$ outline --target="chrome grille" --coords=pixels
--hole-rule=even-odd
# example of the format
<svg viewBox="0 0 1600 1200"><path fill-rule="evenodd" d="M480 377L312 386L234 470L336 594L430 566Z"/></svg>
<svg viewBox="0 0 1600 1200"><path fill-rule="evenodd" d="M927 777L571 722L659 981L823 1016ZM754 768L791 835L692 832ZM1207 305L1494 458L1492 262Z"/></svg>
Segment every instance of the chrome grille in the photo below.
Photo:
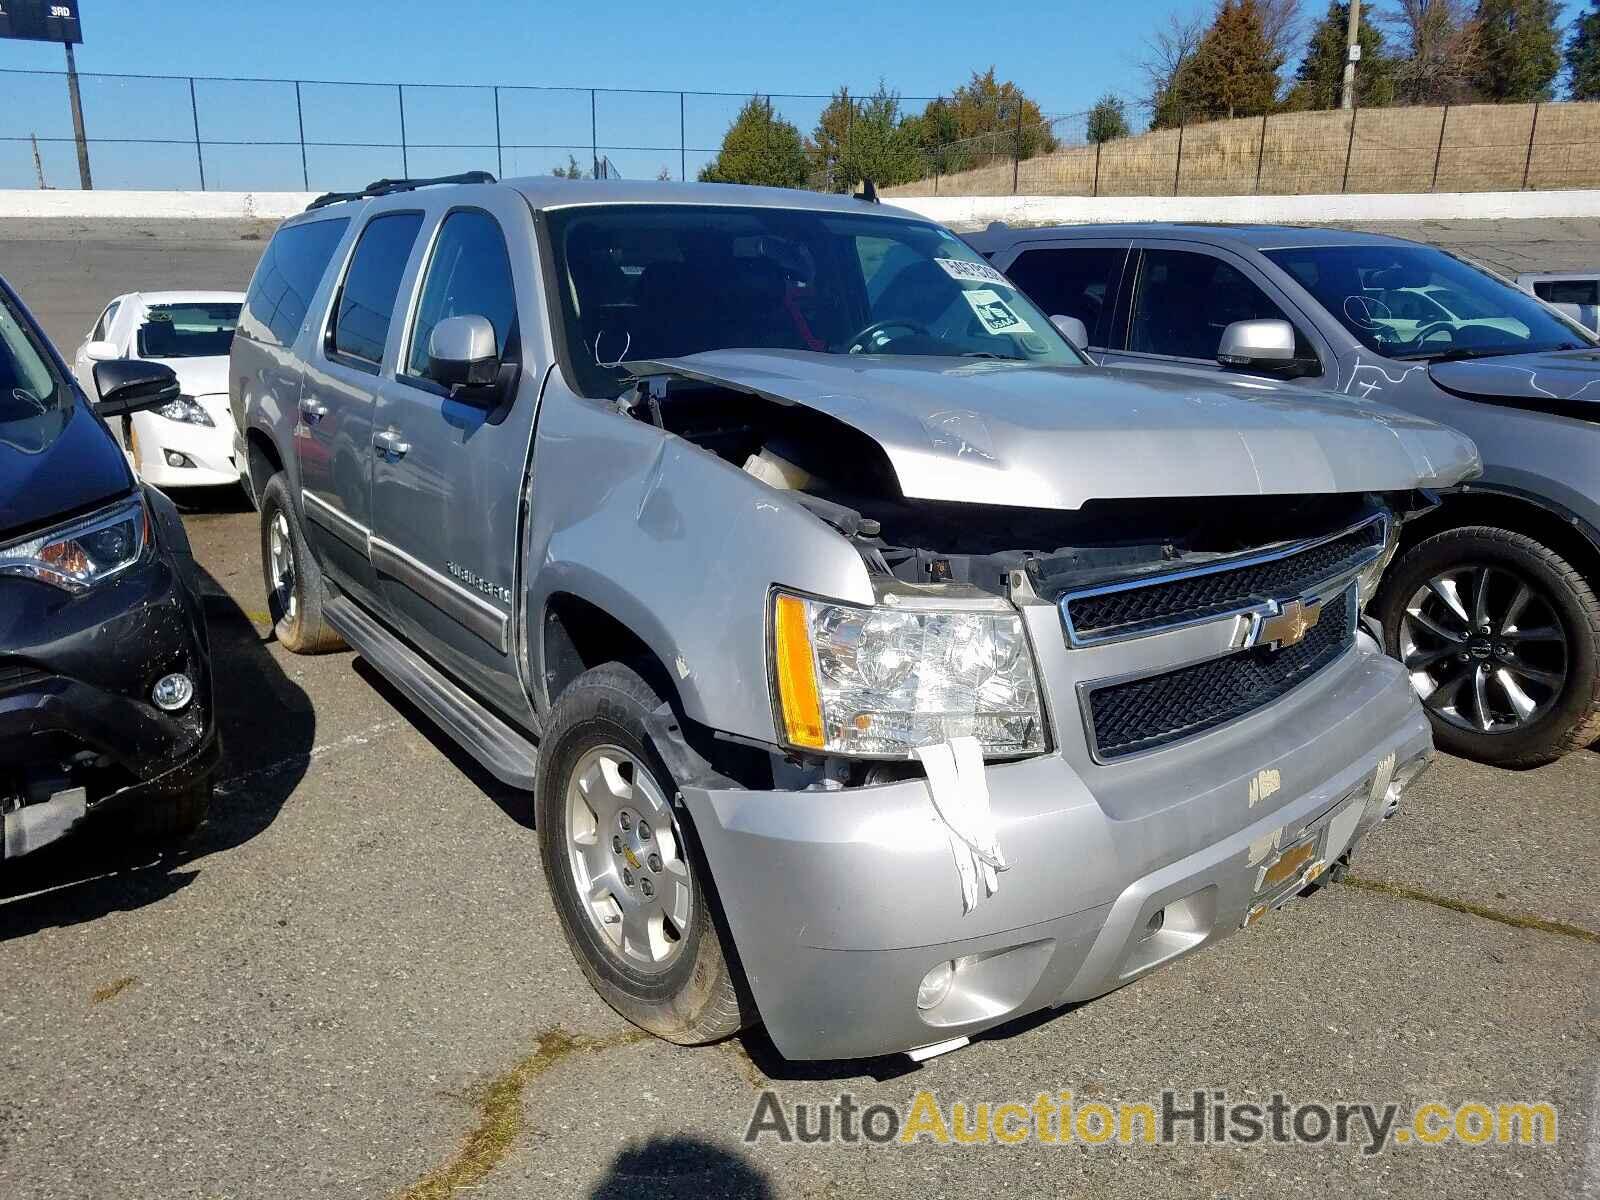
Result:
<svg viewBox="0 0 1600 1200"><path fill-rule="evenodd" d="M1354 584L1337 597L1329 597L1316 624L1299 643L1281 648L1257 647L1156 674L1087 688L1087 724L1094 756L1105 762L1171 744L1218 727L1273 702L1337 659L1353 642L1357 608Z"/></svg>
<svg viewBox="0 0 1600 1200"><path fill-rule="evenodd" d="M1068 593L1059 601L1070 643L1079 646L1132 637L1256 608L1271 600L1303 595L1324 583L1362 568L1382 553L1387 532L1385 519L1380 513L1351 528L1325 538L1272 551L1220 560L1200 567Z"/></svg>

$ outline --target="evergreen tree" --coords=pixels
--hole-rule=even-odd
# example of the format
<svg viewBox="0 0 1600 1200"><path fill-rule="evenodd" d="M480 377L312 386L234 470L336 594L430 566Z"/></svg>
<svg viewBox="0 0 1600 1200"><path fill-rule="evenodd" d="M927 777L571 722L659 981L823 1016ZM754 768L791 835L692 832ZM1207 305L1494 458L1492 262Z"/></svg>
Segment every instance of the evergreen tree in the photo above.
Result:
<svg viewBox="0 0 1600 1200"><path fill-rule="evenodd" d="M567 166L554 166L550 172L553 177L571 179L581 179L585 177L585 173L579 165L575 157L569 154Z"/></svg>
<svg viewBox="0 0 1600 1200"><path fill-rule="evenodd" d="M1113 93L1105 93L1094 105L1088 113L1086 128L1087 142L1097 144L1129 136L1131 131L1126 116L1126 107L1124 101Z"/></svg>
<svg viewBox="0 0 1600 1200"><path fill-rule="evenodd" d="M1285 99L1285 107L1297 110L1338 108L1342 101L1343 77L1347 54L1348 2L1330 0L1326 15L1313 29L1290 92ZM1392 103L1395 96L1393 65L1387 55L1381 30L1370 20L1362 19L1358 27L1358 39L1361 55L1357 68L1356 102L1359 107L1375 107Z"/></svg>
<svg viewBox="0 0 1600 1200"><path fill-rule="evenodd" d="M700 171L699 180L707 182L737 183L796 188L805 186L809 165L801 137L795 126L777 115L769 98L755 96L746 102L724 136L720 151L715 159Z"/></svg>
<svg viewBox="0 0 1600 1200"><path fill-rule="evenodd" d="M1571 99L1585 101L1600 100L1600 0L1592 0L1590 11L1578 17L1573 26L1565 51L1565 63L1570 76Z"/></svg>
<svg viewBox="0 0 1600 1200"><path fill-rule="evenodd" d="M1223 0L1186 71L1182 98L1185 120L1229 118L1257 115L1270 111L1277 104L1278 70L1283 64L1282 55L1273 48L1264 30L1261 11L1255 0Z"/></svg>
<svg viewBox="0 0 1600 1200"><path fill-rule="evenodd" d="M929 103L920 117L908 125L925 156L946 172L1018 154L1023 159L1056 149L1058 143L1036 102L1026 96L1013 81L999 81L992 66L985 73L974 72L968 82L955 89L948 99L942 97Z"/></svg>
<svg viewBox="0 0 1600 1200"><path fill-rule="evenodd" d="M1560 40L1557 25L1559 10L1556 0L1479 0L1475 17L1477 48L1471 79L1486 100L1524 102L1551 99L1553 82L1561 67Z"/></svg>

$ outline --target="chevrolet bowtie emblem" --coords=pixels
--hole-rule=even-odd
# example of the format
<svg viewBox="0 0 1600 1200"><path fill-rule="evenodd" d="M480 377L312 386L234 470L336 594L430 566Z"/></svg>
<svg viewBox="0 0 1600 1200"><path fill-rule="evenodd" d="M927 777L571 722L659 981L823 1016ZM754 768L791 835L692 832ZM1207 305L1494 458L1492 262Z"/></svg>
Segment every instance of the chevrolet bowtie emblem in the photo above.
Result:
<svg viewBox="0 0 1600 1200"><path fill-rule="evenodd" d="M1255 644L1270 644L1282 647L1289 647L1299 643L1318 622L1322 608L1322 600L1303 601L1296 599L1281 603L1279 612L1272 616L1262 619Z"/></svg>

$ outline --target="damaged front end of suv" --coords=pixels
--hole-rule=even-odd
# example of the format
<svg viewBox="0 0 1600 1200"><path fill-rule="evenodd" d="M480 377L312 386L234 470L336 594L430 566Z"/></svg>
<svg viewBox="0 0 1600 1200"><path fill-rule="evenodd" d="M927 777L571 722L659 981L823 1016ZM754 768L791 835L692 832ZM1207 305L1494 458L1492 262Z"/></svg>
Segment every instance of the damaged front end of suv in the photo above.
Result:
<svg viewBox="0 0 1600 1200"><path fill-rule="evenodd" d="M723 349L626 361L615 398L599 407L571 395L554 374L542 398L526 539L532 655L552 728L541 751L541 815L562 804L576 841L567 931L597 988L626 1015L676 1040L703 1040L710 1026L676 1022L639 1001L654 963L669 963L693 903L712 895L742 1001L793 1059L937 1052L1015 1016L1100 995L1251 922L1338 867L1432 757L1429 729L1399 664L1385 658L1360 617L1409 517L1479 467L1468 439L1419 418L1263 383L1206 381L993 354L892 352L869 336L849 350ZM604 823L562 714L578 673L615 651L576 631L598 612L612 644L634 641L663 701L650 728L674 811L674 848L703 874L664 914L638 918L629 896L654 878L623 799L616 886L605 869ZM609 331L572 336L570 350L602 361ZM608 946L643 982L597 968ZM636 797L640 775L629 774L612 792ZM564 880L566 859L546 854L547 868Z"/></svg>

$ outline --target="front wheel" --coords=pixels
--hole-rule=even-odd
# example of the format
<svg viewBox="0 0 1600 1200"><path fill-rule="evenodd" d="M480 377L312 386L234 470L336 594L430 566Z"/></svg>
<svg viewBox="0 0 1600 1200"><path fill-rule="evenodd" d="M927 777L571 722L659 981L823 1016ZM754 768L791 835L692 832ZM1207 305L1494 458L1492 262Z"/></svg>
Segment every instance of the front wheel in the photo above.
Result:
<svg viewBox="0 0 1600 1200"><path fill-rule="evenodd" d="M1588 745L1600 732L1600 608L1591 584L1560 555L1525 534L1493 527L1466 527L1444 531L1417 544L1388 569L1378 607L1388 651L1406 666L1442 749L1503 767L1530 767L1553 761L1569 750Z"/></svg>
<svg viewBox="0 0 1600 1200"><path fill-rule="evenodd" d="M647 720L663 701L639 673L619 664L607 664L584 673L560 695L541 745L535 792L535 813L544 870L565 937L592 986L626 1019L666 1040L681 1044L705 1044L737 1033L754 1015L735 982L730 938L723 932L704 866L688 828L673 810L674 782L656 746Z"/></svg>

